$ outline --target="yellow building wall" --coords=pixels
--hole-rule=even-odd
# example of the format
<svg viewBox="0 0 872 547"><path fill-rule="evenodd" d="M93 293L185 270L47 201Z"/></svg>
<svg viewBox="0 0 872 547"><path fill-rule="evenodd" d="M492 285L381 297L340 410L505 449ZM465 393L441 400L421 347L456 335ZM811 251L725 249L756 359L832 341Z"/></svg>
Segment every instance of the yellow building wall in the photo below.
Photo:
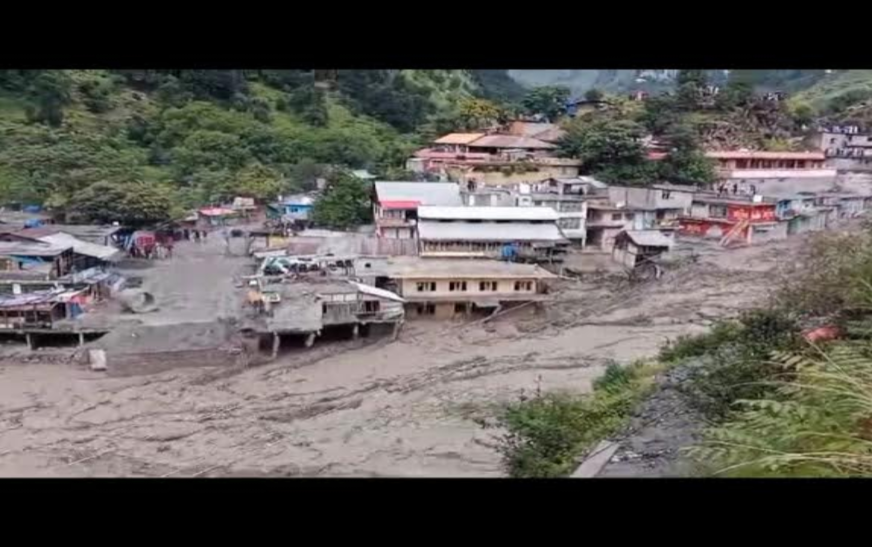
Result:
<svg viewBox="0 0 872 547"><path fill-rule="evenodd" d="M498 280L486 279L466 279L467 291L449 291L451 281L460 282L465 280L448 280L404 279L401 286L402 296L428 296L441 297L456 296L459 302L473 297L492 296L512 296L520 294L535 294L537 290L537 281L523 278L502 278ZM417 283L436 283L436 291L417 291ZM480 282L482 281L498 283L496 291L481 291ZM515 281L530 281L531 287L530 291L524 290L515 291Z"/></svg>

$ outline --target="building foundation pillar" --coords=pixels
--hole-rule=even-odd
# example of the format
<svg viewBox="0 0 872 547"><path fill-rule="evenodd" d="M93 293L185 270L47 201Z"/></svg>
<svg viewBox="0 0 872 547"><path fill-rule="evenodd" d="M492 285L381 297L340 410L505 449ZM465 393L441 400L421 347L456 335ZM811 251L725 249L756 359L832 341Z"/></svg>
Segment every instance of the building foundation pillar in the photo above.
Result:
<svg viewBox="0 0 872 547"><path fill-rule="evenodd" d="M317 333L313 332L308 334L306 339L305 342L305 347L309 348L313 346L316 336L316 334Z"/></svg>
<svg viewBox="0 0 872 547"><path fill-rule="evenodd" d="M355 324L353 325L352 334L352 338L353 340L357 340L359 338L360 332L359 333L360 328L359 324Z"/></svg>
<svg viewBox="0 0 872 547"><path fill-rule="evenodd" d="M272 348L271 355L271 359L276 359L278 355L280 344L280 336L277 332L273 332Z"/></svg>

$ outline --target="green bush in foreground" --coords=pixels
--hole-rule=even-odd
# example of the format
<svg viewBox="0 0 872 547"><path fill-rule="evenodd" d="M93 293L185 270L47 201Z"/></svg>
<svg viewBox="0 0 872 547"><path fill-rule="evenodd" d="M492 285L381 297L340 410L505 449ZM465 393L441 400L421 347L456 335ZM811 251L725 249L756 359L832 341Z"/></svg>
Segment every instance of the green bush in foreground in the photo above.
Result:
<svg viewBox="0 0 872 547"><path fill-rule="evenodd" d="M751 477L825 477L872 476L872 345L868 342L839 342L815 359L784 353L775 361L781 368L792 371L789 379L772 381L776 389L764 397L742 400L737 403L740 409L718 427L707 430L702 445L688 449L689 455L712 470L716 474Z"/></svg>
<svg viewBox="0 0 872 547"><path fill-rule="evenodd" d="M499 450L503 457L503 463L509 475L518 478L541 478L567 476L579 464L579 458L601 440L619 431L626 423L635 407L653 383L654 367L639 365L624 367L613 364L608 367L605 375L595 383L594 392L589 395L577 395L566 393L549 393L508 405L499 417L499 424L508 432L500 439Z"/></svg>

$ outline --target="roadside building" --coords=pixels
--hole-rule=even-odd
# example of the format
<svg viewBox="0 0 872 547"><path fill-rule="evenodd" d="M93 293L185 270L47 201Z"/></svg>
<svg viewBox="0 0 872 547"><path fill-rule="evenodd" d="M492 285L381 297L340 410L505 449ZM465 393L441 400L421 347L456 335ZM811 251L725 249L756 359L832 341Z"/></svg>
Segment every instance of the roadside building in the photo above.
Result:
<svg viewBox="0 0 872 547"><path fill-rule="evenodd" d="M71 272L75 259L72 245L58 245L36 240L26 241L22 240L16 241L0 241L0 278L8 279L41 280L48 280L60 278Z"/></svg>
<svg viewBox="0 0 872 547"><path fill-rule="evenodd" d="M721 245L729 245L735 243L755 244L774 239L782 239L787 237L787 222L780 222L776 214L776 200L763 201L759 196L750 199L696 196L692 204L691 215L680 219L680 234L688 236L718 239Z"/></svg>
<svg viewBox="0 0 872 547"><path fill-rule="evenodd" d="M622 231L626 229L632 229L635 216L635 212L624 207L619 207L607 201L587 202L586 234L585 247L589 249L605 252L611 252L614 247L615 238Z"/></svg>
<svg viewBox="0 0 872 547"><path fill-rule="evenodd" d="M739 151L714 151L705 153L707 157L716 162L717 181L713 187L723 194L742 195L765 195L803 191L827 191L834 185L837 171L825 165L826 155L822 152Z"/></svg>
<svg viewBox="0 0 872 547"><path fill-rule="evenodd" d="M315 200L312 196L300 194L284 197L278 201L279 202L272 207L280 213L280 218L284 221L305 223L309 221L314 207Z"/></svg>
<svg viewBox="0 0 872 547"><path fill-rule="evenodd" d="M561 260L569 242L557 225L559 216L553 209L546 207L419 207L418 235L420 255L432 257L499 258L503 256L506 246L510 245L514 248L518 260L528 261L549 262Z"/></svg>
<svg viewBox="0 0 872 547"><path fill-rule="evenodd" d="M376 182L374 186L373 209L377 236L382 238L405 239L414 239L417 235L418 212L419 206L462 206L463 202L458 184L454 183L414 182Z"/></svg>
<svg viewBox="0 0 872 547"><path fill-rule="evenodd" d="M670 251L673 245L673 240L657 230L626 230L619 233L615 239L615 245L612 253L614 260L626 268L632 270L656 265L657 258Z"/></svg>
<svg viewBox="0 0 872 547"><path fill-rule="evenodd" d="M35 239L38 239L60 233L64 233L74 237L79 240L90 243L108 247L116 247L120 244L117 236L122 230L121 226L107 225L80 225L58 224L48 224L42 226L22 229L14 232L19 235Z"/></svg>
<svg viewBox="0 0 872 547"><path fill-rule="evenodd" d="M254 311L246 327L263 336L268 335L272 337L272 356L277 356L282 335L305 335L305 344L308 348L326 329L347 328L351 337L356 338L362 328L370 329L370 325L379 324L393 325L395 335L403 321L405 300L391 291L347 280L308 280L259 284L263 305Z"/></svg>
<svg viewBox="0 0 872 547"><path fill-rule="evenodd" d="M198 210L199 222L207 226L214 227L225 226L232 223L236 218L238 213L233 209L225 207L206 207Z"/></svg>
<svg viewBox="0 0 872 547"><path fill-rule="evenodd" d="M690 213L694 195L697 190L695 187L664 184L658 184L643 188L611 186L607 189L610 201L620 207L626 208L635 212L633 220L633 230L660 230L666 232L673 232L678 229L680 218Z"/></svg>
<svg viewBox="0 0 872 547"><path fill-rule="evenodd" d="M508 307L530 302L542 302L550 298L547 292L547 282L558 277L537 265L512 263L493 260L464 260L404 257L395 257L378 266L387 280L387 287L393 289L406 301L407 317L431 317L439 319L449 319L483 313L490 313L501 307Z"/></svg>

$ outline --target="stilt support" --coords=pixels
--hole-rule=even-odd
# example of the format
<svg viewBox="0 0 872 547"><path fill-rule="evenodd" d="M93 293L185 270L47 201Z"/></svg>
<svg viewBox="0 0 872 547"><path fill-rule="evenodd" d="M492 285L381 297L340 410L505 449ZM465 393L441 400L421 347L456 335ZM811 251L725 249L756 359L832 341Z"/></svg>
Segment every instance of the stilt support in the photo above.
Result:
<svg viewBox="0 0 872 547"><path fill-rule="evenodd" d="M273 335L271 358L276 359L278 355L280 344L280 335L276 332L274 332Z"/></svg>

